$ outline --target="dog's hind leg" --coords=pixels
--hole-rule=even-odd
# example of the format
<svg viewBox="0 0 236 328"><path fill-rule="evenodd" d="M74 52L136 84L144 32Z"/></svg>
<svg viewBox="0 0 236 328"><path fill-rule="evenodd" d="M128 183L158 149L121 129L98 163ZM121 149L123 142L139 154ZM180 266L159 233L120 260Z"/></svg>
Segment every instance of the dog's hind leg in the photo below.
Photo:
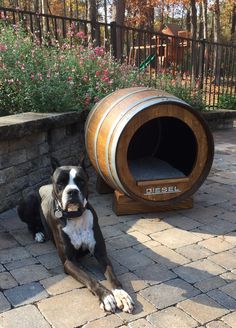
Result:
<svg viewBox="0 0 236 328"><path fill-rule="evenodd" d="M29 230L32 233L35 240L40 243L45 241L45 231L41 220L40 211L40 201L38 195L35 193L31 193L33 194L28 195L28 197L20 201L19 206L18 204L17 211L19 216L22 221L26 223Z"/></svg>

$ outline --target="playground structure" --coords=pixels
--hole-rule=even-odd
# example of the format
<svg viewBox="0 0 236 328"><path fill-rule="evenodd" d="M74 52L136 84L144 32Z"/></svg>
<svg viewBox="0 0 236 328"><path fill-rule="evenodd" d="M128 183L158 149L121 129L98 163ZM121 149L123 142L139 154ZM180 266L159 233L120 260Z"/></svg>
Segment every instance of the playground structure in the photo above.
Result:
<svg viewBox="0 0 236 328"><path fill-rule="evenodd" d="M183 31L178 25L174 24L167 24L159 31L159 35L153 36L150 40L149 45L144 42L144 45L133 46L130 48L129 57L128 61L130 65L134 65L142 69L148 68L150 72L150 67L159 67L168 66L171 64L176 66L181 64L184 58L185 48L189 47L190 45L186 39L190 36L188 31Z"/></svg>

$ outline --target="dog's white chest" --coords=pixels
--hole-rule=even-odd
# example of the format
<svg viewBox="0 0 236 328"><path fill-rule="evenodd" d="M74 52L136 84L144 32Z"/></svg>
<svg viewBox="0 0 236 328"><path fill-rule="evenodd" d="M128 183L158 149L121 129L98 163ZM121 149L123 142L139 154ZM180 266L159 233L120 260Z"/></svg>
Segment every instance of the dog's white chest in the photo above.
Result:
<svg viewBox="0 0 236 328"><path fill-rule="evenodd" d="M88 249L93 254L96 241L95 243L93 228L93 216L91 211L87 209L83 214L81 217L73 219L68 220L66 226L62 229L69 237L71 242L76 249L78 249L82 247L84 249Z"/></svg>

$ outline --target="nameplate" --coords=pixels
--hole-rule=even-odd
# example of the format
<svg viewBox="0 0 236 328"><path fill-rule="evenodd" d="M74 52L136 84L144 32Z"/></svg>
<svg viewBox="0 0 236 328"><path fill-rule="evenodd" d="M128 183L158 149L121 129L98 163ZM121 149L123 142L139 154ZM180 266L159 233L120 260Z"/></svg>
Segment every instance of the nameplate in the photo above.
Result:
<svg viewBox="0 0 236 328"><path fill-rule="evenodd" d="M164 194L175 193L179 193L182 191L176 187L178 186L168 186L166 187L153 187L149 188L151 187L145 189L144 194L145 195L153 195Z"/></svg>

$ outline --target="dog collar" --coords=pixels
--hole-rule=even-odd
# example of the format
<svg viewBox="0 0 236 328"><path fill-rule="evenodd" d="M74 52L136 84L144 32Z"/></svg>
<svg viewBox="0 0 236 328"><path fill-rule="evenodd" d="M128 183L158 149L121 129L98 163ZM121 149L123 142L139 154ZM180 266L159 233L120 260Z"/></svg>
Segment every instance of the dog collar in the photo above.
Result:
<svg viewBox="0 0 236 328"><path fill-rule="evenodd" d="M84 208L77 211L64 211L57 203L55 205L55 209L54 214L57 219L71 219L79 217L83 214L86 209L86 205Z"/></svg>

